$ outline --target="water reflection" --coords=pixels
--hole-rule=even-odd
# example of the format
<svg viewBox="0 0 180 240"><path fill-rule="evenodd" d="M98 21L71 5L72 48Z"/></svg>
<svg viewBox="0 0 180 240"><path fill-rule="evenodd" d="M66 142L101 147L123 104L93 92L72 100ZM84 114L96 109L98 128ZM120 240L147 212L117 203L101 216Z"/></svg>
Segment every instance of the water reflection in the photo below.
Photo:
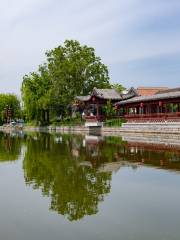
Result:
<svg viewBox="0 0 180 240"><path fill-rule="evenodd" d="M10 161L14 161L18 159L20 155L21 151L21 138L19 137L15 134L6 134L0 133L0 162Z"/></svg>
<svg viewBox="0 0 180 240"><path fill-rule="evenodd" d="M180 172L180 147L172 148L171 146L152 144L153 143L145 144L143 143L139 144L133 142L133 143L128 142L125 146L124 157L127 161L135 162L141 164L158 168L176 171Z"/></svg>
<svg viewBox="0 0 180 240"><path fill-rule="evenodd" d="M100 202L104 201L106 195L110 193L112 174L117 172L123 167L129 167L136 169L142 166L149 166L179 172L180 170L180 145L175 148L166 145L140 142L124 141L119 137L113 137L92 136L49 134L32 133L24 136L23 140L21 137L7 134L0 134L0 161L16 160L21 153L21 149L25 144L26 150L24 155L23 164L24 176L26 184L31 186L35 189L41 189L43 196L49 196L51 201L50 205L50 209L57 212L62 215L66 216L71 221L81 219L85 216L97 214Z"/></svg>
<svg viewBox="0 0 180 240"><path fill-rule="evenodd" d="M43 195L50 196L51 200L51 204L50 209L56 211L61 214L66 216L70 221L80 219L87 215L97 214L98 210L98 203L103 200L105 195L110 192L110 187L111 173L107 172L99 172L96 168L92 168L85 164L80 164L86 159L86 152L83 147L83 141L82 137L63 136L63 138L49 135L47 134L42 134L42 135L29 138L27 142L27 150L24 159L23 166L25 174L25 180L27 184L31 184L34 188L38 188L42 189Z"/></svg>

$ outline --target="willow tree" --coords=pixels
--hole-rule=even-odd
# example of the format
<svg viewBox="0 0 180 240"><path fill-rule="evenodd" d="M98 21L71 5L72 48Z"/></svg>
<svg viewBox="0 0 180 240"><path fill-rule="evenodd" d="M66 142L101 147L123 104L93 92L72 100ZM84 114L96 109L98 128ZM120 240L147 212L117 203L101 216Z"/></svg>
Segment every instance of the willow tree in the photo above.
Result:
<svg viewBox="0 0 180 240"><path fill-rule="evenodd" d="M37 72L33 72L28 75L24 76L22 85L21 90L22 94L22 98L24 105L24 109L26 117L29 120L34 120L44 122L49 120L49 113L50 101L50 97L49 92L50 94L51 85L50 87L51 82L50 82L48 70L45 64L41 66L40 65Z"/></svg>
<svg viewBox="0 0 180 240"><path fill-rule="evenodd" d="M53 109L65 109L67 105L71 103L76 95L85 95L89 94L92 90L95 85L98 88L110 88L109 78L108 71L107 67L103 64L100 58L96 56L94 48L85 45L81 45L78 41L70 40L66 40L63 45L61 45L54 49L46 52L47 61L44 65L40 67L38 71L25 76L23 80L22 89L22 93L24 104L25 109L29 119L37 119L39 115L42 110Z"/></svg>

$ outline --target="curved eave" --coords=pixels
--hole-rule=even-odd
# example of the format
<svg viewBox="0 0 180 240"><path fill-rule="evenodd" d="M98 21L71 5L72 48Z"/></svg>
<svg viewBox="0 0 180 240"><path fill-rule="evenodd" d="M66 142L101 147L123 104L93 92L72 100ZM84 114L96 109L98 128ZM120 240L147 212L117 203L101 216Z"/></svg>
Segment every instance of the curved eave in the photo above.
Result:
<svg viewBox="0 0 180 240"><path fill-rule="evenodd" d="M179 98L180 100L180 91L176 91L178 92L165 93L161 94L157 94L150 96L144 96L136 97L116 103L116 105L122 106L123 105L136 103L147 102L162 100L166 100Z"/></svg>
<svg viewBox="0 0 180 240"><path fill-rule="evenodd" d="M91 96L89 95L87 96L78 96L77 95L76 100L80 101L85 102L89 101L91 98Z"/></svg>

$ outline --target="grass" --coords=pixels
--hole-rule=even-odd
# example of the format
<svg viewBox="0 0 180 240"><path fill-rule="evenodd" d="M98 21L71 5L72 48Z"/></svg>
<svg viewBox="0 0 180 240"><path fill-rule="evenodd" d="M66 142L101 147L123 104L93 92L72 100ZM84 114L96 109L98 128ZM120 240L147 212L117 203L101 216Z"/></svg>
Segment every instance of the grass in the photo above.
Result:
<svg viewBox="0 0 180 240"><path fill-rule="evenodd" d="M67 117L65 118L60 121L56 121L52 122L52 124L50 125L55 126L80 126L84 125L84 120L82 120L79 118L71 118Z"/></svg>
<svg viewBox="0 0 180 240"><path fill-rule="evenodd" d="M123 119L108 119L107 121L106 119L104 126L107 127L120 127L123 125L121 124L125 122L125 120Z"/></svg>

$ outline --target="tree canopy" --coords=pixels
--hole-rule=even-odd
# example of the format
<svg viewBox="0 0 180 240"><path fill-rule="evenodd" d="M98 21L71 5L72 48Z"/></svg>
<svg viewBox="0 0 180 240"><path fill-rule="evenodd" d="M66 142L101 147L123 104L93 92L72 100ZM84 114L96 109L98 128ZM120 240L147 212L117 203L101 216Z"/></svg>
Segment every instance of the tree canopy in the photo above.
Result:
<svg viewBox="0 0 180 240"><path fill-rule="evenodd" d="M6 121L6 119L5 112L7 108L11 108L12 112L12 118L18 118L20 115L20 102L17 96L13 94L0 94L0 124L1 124Z"/></svg>
<svg viewBox="0 0 180 240"><path fill-rule="evenodd" d="M45 117L49 118L49 112L62 110L63 111L73 100L76 95L86 95L90 93L95 85L98 88L110 88L111 86L109 80L108 69L102 62L100 58L96 56L94 48L82 45L77 41L73 40L66 40L63 45L61 45L54 49L46 52L46 62L38 68L37 72L33 72L24 76L21 90L22 92L22 97L27 118L31 120L34 119L40 120Z"/></svg>
<svg viewBox="0 0 180 240"><path fill-rule="evenodd" d="M125 90L127 89L122 85L117 83L114 84L112 84L111 87L117 90L117 91L121 93Z"/></svg>

